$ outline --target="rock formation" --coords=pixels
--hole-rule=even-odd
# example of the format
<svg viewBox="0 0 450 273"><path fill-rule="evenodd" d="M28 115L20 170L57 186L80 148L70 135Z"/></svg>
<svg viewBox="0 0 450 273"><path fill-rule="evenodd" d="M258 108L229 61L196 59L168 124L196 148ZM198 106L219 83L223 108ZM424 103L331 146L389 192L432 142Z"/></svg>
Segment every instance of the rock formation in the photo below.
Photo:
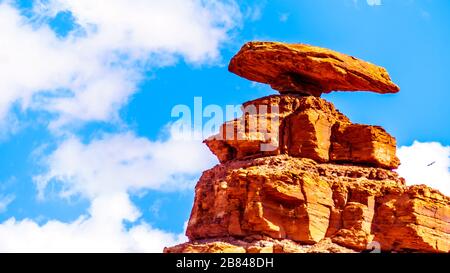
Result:
<svg viewBox="0 0 450 273"><path fill-rule="evenodd" d="M239 53L230 61L229 70L238 75L253 81L270 84L272 88L282 93L294 93L319 96L323 93L328 93L332 91L356 91L363 90L381 93L395 93L399 91L399 87L393 83L385 69L353 57L327 49L301 44L289 44L273 42L249 42L243 46Z"/></svg>
<svg viewBox="0 0 450 273"><path fill-rule="evenodd" d="M187 229L188 243L166 248L164 252L232 252L251 253L274 252L278 253L297 252L359 252L369 248L397 252L450 252L450 198L424 185L406 186L404 181L394 170L401 164L396 156L396 140L381 127L353 123L330 103L316 96L331 90L370 90L382 93L398 91L398 87L391 82L385 70L352 57L315 47L274 43L248 43L231 61L230 70L244 77L280 87L279 76L285 72L301 74L302 84L289 85L285 81L278 90L283 94L269 96L245 103L242 118L225 123L218 134L204 141L222 163L203 173L195 189L195 199Z"/></svg>
<svg viewBox="0 0 450 273"><path fill-rule="evenodd" d="M400 164L395 154L396 148L396 140L380 127L356 124L352 124L348 118L335 109L332 104L320 98L309 96L304 97L292 95L278 95L266 97L245 103L243 108L245 114L242 119L233 120L224 124L219 134L204 141L211 150L219 159L221 163L235 159L241 159L251 156L286 154L296 157L309 158L321 163L332 162L342 163L347 162L379 166L394 169ZM261 144L270 145L272 142L273 148L266 151L261 151ZM275 112L265 111L265 109L276 109ZM260 130L264 123L267 130ZM265 113L257 112L263 109ZM249 129L253 126L253 130Z"/></svg>

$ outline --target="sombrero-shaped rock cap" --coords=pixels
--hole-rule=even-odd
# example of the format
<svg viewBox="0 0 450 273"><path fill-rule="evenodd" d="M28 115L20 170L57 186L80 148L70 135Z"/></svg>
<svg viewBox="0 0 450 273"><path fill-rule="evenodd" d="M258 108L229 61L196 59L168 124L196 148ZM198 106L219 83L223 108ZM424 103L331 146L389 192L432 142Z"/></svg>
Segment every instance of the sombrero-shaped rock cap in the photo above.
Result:
<svg viewBox="0 0 450 273"><path fill-rule="evenodd" d="M249 42L243 46L239 52L233 57L229 65L229 71L249 80L269 84L274 89L282 93L290 93L319 96L323 93L328 93L332 91L370 91L378 93L395 93L400 90L398 86L392 82L386 69L348 55L336 52L328 49L302 44L290 44L275 42Z"/></svg>

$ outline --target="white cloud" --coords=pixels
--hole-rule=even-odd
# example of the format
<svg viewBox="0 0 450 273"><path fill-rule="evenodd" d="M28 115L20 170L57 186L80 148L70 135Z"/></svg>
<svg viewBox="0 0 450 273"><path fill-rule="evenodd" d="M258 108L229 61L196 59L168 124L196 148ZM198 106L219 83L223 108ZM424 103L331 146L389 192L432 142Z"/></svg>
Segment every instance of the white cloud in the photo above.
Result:
<svg viewBox="0 0 450 273"><path fill-rule="evenodd" d="M68 197L78 194L91 198L108 194L126 192L130 190L150 189L161 190L170 190L185 189L193 185L199 173L216 163L216 159L204 144L199 141L178 138L174 131L166 141L150 141L146 138L138 137L130 132L120 134L106 135L85 144L75 137L68 138L50 155L43 160L48 168L48 172L34 177L41 197L49 182L60 183L63 187L62 196Z"/></svg>
<svg viewBox="0 0 450 273"><path fill-rule="evenodd" d="M70 197L76 195L82 195L91 201L89 213L81 216L71 224L53 220L41 225L30 219L19 221L12 218L0 224L0 251L63 252L161 252L164 246L171 246L187 239L184 235L168 233L151 227L148 223L141 221L136 223L141 213L130 201L129 193L146 189L177 190L192 186L201 172L215 164L216 160L200 141L188 140L179 138L173 130L166 141L150 141L128 132L114 135L105 135L86 144L73 136L60 144L57 149L43 160L49 170L35 178L41 197L45 197L44 193L49 183L59 183L62 197ZM133 227L127 230L122 223L126 220L134 223Z"/></svg>
<svg viewBox="0 0 450 273"><path fill-rule="evenodd" d="M109 121L117 119L117 112L136 90L136 85L145 69L173 64L180 57L193 64L198 64L218 60L220 45L228 40L230 31L240 23L240 11L233 1L168 0L155 1L137 0L51 0L41 2L35 8L35 16L38 20L30 20L20 15L18 10L6 1L0 3L0 56L0 120L5 118L14 103L19 103L22 109L42 110L57 114L58 120L51 126L58 127L73 121ZM61 11L70 11L79 27L62 40L49 27L46 20Z"/></svg>
<svg viewBox="0 0 450 273"><path fill-rule="evenodd" d="M371 6L378 6L382 4L382 1L380 0L367 0L367 4Z"/></svg>
<svg viewBox="0 0 450 273"><path fill-rule="evenodd" d="M406 179L408 185L419 184L425 184L440 191L450 197L450 146L443 146L442 144L435 142L427 142L423 143L416 141L410 146L403 146L399 148L397 152L398 156L401 161L401 165L398 169L399 174Z"/></svg>
<svg viewBox="0 0 450 273"><path fill-rule="evenodd" d="M232 1L166 0L149 1L145 0L99 0L95 1L87 0L50 0L48 4L42 6L39 10L41 14L48 14L53 16L60 11L71 11L77 22L83 29L88 31L88 35L94 46L114 50L119 50L127 53L137 58L147 59L149 54L163 52L180 54L190 61L196 62L218 57L218 50L219 44L228 38L227 31L236 26L236 17L240 16L238 6Z"/></svg>
<svg viewBox="0 0 450 273"><path fill-rule="evenodd" d="M265 1L258 1L257 3L253 3L245 8L244 15L247 20L254 22L259 20L262 18L263 10L267 4L267 1L263 0Z"/></svg>
<svg viewBox="0 0 450 273"><path fill-rule="evenodd" d="M232 30L240 24L241 17L240 10L234 0L162 0L158 1L136 0L61 0L35 1L33 19L23 17L10 1L0 1L0 119L0 125L11 119L11 108L18 106L22 111L31 110L56 114L49 127L55 129L78 122L118 120L118 110L126 104L145 72L155 68L174 64L180 58L194 65L220 61L219 48L229 40ZM214 164L216 160L202 143L188 140L180 140L172 133L166 141L152 141L128 132L120 134L105 135L85 143L75 136L67 136L50 155L42 157L47 171L34 178L40 195L43 199L48 185L54 183L59 185L61 198L80 195L89 199L91 203L89 212L70 223L52 220L42 225L31 219L17 220L12 218L0 224L0 251L78 252L95 251L117 252L136 251L161 251L163 246L172 245L186 238L181 235L173 234L153 228L147 223L139 220L140 211L130 201L129 194L147 189L160 190L177 190L192 186L200 172ZM48 20L62 11L70 11L78 26L64 38L59 37L48 25ZM125 229L124 220L133 222L133 228Z"/></svg>
<svg viewBox="0 0 450 273"><path fill-rule="evenodd" d="M117 194L93 199L88 215L82 215L75 221L71 223L66 223L58 221L50 221L41 226L29 219L18 221L12 218L0 224L0 252L161 252L164 247L173 245L187 240L184 236L166 232L153 228L145 222L139 223L128 230L125 229L122 223L124 219L132 221L139 217L139 212L131 203L126 194Z"/></svg>
<svg viewBox="0 0 450 273"><path fill-rule="evenodd" d="M365 0L366 3L370 6L381 6L382 4L382 0ZM353 2L355 5L358 4L358 0L353 0Z"/></svg>
<svg viewBox="0 0 450 273"><path fill-rule="evenodd" d="M0 193L0 213L4 213L7 209L10 204L14 201L15 197L14 195L1 195Z"/></svg>

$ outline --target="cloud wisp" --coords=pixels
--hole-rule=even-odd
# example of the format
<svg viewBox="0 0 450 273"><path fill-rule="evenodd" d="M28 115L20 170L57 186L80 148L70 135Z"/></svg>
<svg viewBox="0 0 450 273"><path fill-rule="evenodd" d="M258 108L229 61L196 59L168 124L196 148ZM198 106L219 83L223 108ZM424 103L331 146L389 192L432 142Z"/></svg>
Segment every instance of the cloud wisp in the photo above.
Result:
<svg viewBox="0 0 450 273"><path fill-rule="evenodd" d="M368 5L373 6L378 6L382 5L382 1L380 0L366 0Z"/></svg>
<svg viewBox="0 0 450 273"><path fill-rule="evenodd" d="M44 200L49 185L56 184L61 198L81 197L90 200L90 209L73 222L67 223L54 219L42 225L32 219L17 220L13 217L0 224L0 251L65 252L126 252L130 251L147 252L161 251L163 246L175 244L185 237L159 230L140 219L140 210L130 200L130 195L145 190L172 191L191 187L201 172L215 163L215 159L199 141L179 140L172 131L167 140L153 141L130 132L103 135L85 142L66 128L75 124L99 121L113 123L120 120L119 111L136 91L139 81L154 69L175 64L180 60L195 66L220 62L220 50L240 24L242 17L238 6L234 0L170 0L158 1L136 0L61 0L35 1L30 16L25 16L12 0L0 1L0 36L9 38L0 41L0 124L8 124L15 119L12 110L44 112L52 132L64 132L56 137L59 143L54 151L39 158L47 171L33 177L40 197ZM64 35L55 32L50 22L62 13L69 14L72 19L70 30ZM11 200L3 197L0 209L6 209ZM124 224L125 220L133 224L129 229Z"/></svg>
<svg viewBox="0 0 450 273"><path fill-rule="evenodd" d="M15 196L13 195L1 195L0 193L0 214L5 212L10 204L15 200Z"/></svg>
<svg viewBox="0 0 450 273"><path fill-rule="evenodd" d="M42 161L48 171L34 178L40 197L44 198L46 189L52 182L61 185L61 197L67 198L78 195L91 199L101 196L143 189L161 190L166 191L181 190L193 187L199 173L215 164L217 160L210 152L206 146L200 141L178 138L173 130L168 139L163 141L151 141L146 138L138 137L130 132L102 136L87 143L82 143L77 137L71 137L62 142L50 155L45 156Z"/></svg>
<svg viewBox="0 0 450 273"><path fill-rule="evenodd" d="M40 194L41 199L45 199L46 188L53 183L60 185L58 192L61 198L86 197L90 202L89 211L70 224L53 219L42 225L31 219L18 220L11 218L0 224L0 252L8 251L17 252L27 251L36 252L161 252L164 246L173 245L185 240L184 235L167 232L155 228L140 218L142 212L130 201L130 194L150 189L168 191L182 190L187 188L191 190L201 171L215 165L217 161L200 141L181 139L172 131L168 139L154 142L136 136L130 132L112 135L105 135L86 143L75 137L71 137L62 142L50 155L46 155L43 161L47 171L35 177L35 181ZM133 225L127 229L124 224L125 220Z"/></svg>

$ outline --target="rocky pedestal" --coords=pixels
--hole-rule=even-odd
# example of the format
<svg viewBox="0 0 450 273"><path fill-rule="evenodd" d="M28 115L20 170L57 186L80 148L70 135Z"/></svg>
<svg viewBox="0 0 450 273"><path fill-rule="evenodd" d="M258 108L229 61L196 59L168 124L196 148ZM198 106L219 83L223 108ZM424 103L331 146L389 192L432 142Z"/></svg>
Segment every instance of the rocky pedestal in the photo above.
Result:
<svg viewBox="0 0 450 273"><path fill-rule="evenodd" d="M285 72L301 74L302 85L297 83L286 93L284 80L281 95L273 95L245 103L242 118L224 123L219 134L209 138L204 142L222 163L203 173L195 189L195 199L187 229L188 243L165 248L165 252L231 252L252 253L273 252L277 253L298 252L358 252L370 249L398 252L450 252L450 198L424 185L406 186L404 181L394 170L401 164L396 156L396 140L381 127L353 123L330 103L314 95L336 89L353 90L363 88L382 93L395 92L399 89L390 80L385 70L352 57L327 50L299 45L294 46L277 43L252 43L246 45L231 62L230 70L250 79L273 84L274 78L278 88ZM310 88L310 84L320 89Z"/></svg>
<svg viewBox="0 0 450 273"><path fill-rule="evenodd" d="M221 163L231 160L271 155L286 154L297 157L309 158L321 163L331 162L340 163L348 162L371 165L393 169L399 166L399 161L395 154L396 148L396 141L382 127L356 124L351 123L349 119L334 108L332 104L323 99L311 96L281 95L273 95L245 103L243 109L250 111L245 112L242 118L225 123L222 127L220 133L205 140L206 144L219 159ZM274 148L264 151L262 144ZM266 109L277 109L273 112L266 111ZM262 108L265 113L260 113ZM263 126L265 130L261 130Z"/></svg>

